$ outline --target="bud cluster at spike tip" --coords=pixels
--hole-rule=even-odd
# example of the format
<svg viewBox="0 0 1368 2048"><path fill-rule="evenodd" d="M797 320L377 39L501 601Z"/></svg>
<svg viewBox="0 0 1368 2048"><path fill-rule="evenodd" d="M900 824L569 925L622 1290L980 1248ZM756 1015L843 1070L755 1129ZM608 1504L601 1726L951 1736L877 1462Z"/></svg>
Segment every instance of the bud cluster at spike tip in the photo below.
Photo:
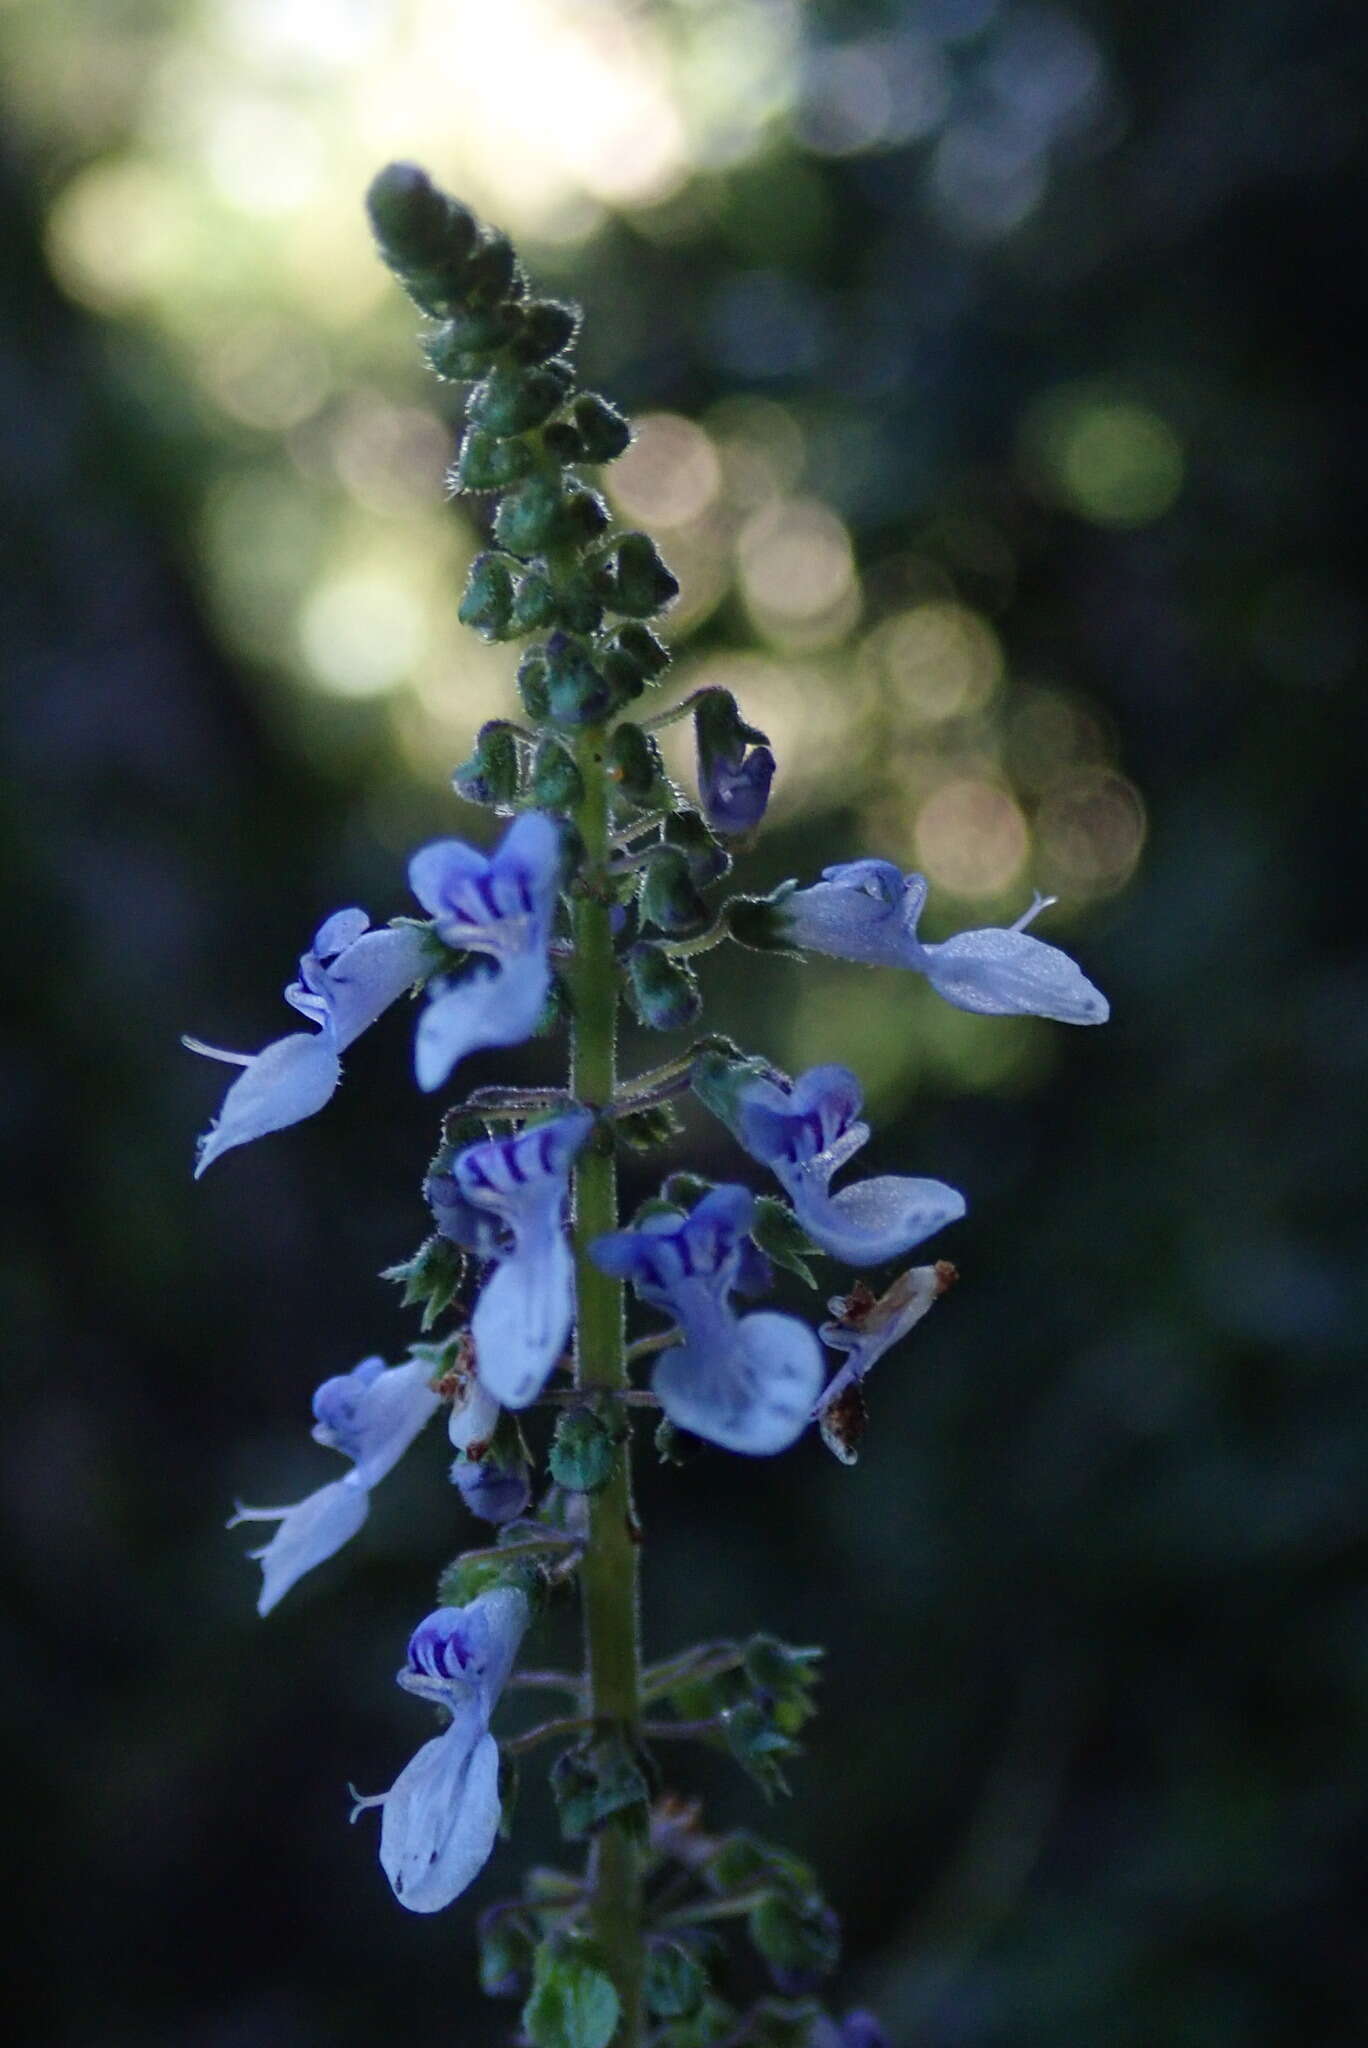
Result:
<svg viewBox="0 0 1368 2048"><path fill-rule="evenodd" d="M761 898L715 894L764 821L778 764L729 691L708 686L652 718L645 693L669 681L667 614L680 586L647 533L617 531L594 470L625 452L631 427L606 397L577 386L578 309L532 293L510 242L409 164L392 164L372 182L367 204L380 253L428 323L422 350L433 373L462 390L463 432L449 483L476 510L481 536L459 602L459 621L489 644L514 642L522 716L486 719L452 778L455 799L499 821L418 847L407 866L414 914L377 928L355 907L323 920L284 995L308 1026L247 1055L188 1045L240 1069L199 1149L196 1176L226 1153L314 1116L339 1088L344 1053L388 1010L412 998L414 1085L441 1102L440 1142L421 1183L429 1218L419 1250L387 1270L422 1313L422 1337L398 1366L371 1356L316 1388L313 1437L351 1468L285 1508L239 1508L233 1520L277 1525L260 1551L262 1614L364 1529L371 1493L445 1406L448 1443L430 1476L486 1528L439 1574L438 1605L412 1631L397 1683L444 1718L383 1793L354 1803L381 1809L379 1864L401 1906L429 1915L465 1893L512 1822L513 1755L552 1737L564 1744L550 1774L566 1840L650 1844L686 1905L642 1957L641 1994L653 2042L748 2041L767 2048L889 2048L867 2011L836 2015L817 1995L839 1960L838 1922L806 1864L747 1832L705 1841L693 1808L654 1799L656 1721L642 1722L633 1584L621 1561L640 1539L629 1492L634 1421L654 1406L660 1458L682 1470L706 1447L766 1459L818 1440L852 1466L865 1438L867 1375L947 1294L957 1272L945 1258L906 1268L907 1255L965 1218L966 1197L944 1180L856 1167L872 1135L857 1074L832 1061L793 1075L715 1036L626 1082L614 1081L614 1015L624 1004L645 1030L681 1033L697 1023L704 996L692 957L726 941L919 972L949 1004L981 1014L1102 1023L1108 1003L1069 956L1027 932L1042 898L1010 926L919 938L927 882L877 858L846 862ZM594 1890L597 1850L585 1882L545 1869L483 1917L481 1979L489 1995L524 1998L521 2038L540 2048L599 2048L644 2038L631 1981L599 1938ZM669 1732L706 1741L773 1794L813 1707L820 1652L758 1637L671 1654L648 1694ZM594 1674L527 1673L528 1684L568 1695L546 1726L501 1740L493 1725L527 1632L577 1578L594 1646L594 1601L617 1600L616 1691L606 1708ZM689 1091L722 1123L752 1180L713 1183L675 1164L628 1222L616 1211L612 1158L677 1144ZM518 1081L451 1098L468 1060L571 1035L573 1087ZM773 1991L742 2015L713 1982L721 1948L691 1932L720 1903L767 1973ZM670 779L654 731L682 716L694 722L693 788ZM825 1319L787 1305L826 1260L838 1274ZM623 1353L623 1289L655 1320Z"/></svg>

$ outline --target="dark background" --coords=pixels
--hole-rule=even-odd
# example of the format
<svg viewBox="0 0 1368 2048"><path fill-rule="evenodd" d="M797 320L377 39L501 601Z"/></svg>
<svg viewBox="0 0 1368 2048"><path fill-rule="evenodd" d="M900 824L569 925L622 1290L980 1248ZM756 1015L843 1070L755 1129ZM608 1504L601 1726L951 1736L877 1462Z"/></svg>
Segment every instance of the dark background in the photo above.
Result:
<svg viewBox="0 0 1368 2048"><path fill-rule="evenodd" d="M537 274L587 305L586 369L629 407L705 420L720 399L757 394L803 430L797 491L822 500L853 535L866 610L827 640L827 691L856 673L859 636L929 588L990 622L1009 674L978 721L920 724L903 810L961 769L1006 792L1041 850L1047 799L1011 723L1042 677L1137 830L1111 863L1087 852L1046 925L1112 996L1114 1023L1093 1033L940 1012L900 976L713 956L709 1022L776 1058L875 1061L873 1165L940 1174L968 1191L959 1291L873 1382L874 1429L853 1473L808 1441L772 1465L707 1457L684 1473L643 1471L649 1647L757 1625L830 1646L823 1714L783 1811L707 1764L713 1817L770 1828L816 1859L848 1926L848 1995L879 2007L899 2048L1253 2048L1362 2041L1367 1605L1362 1171L1368 970L1360 939L1364 614L1349 546L1366 462L1360 314L1364 180L1354 149L1364 50L1349 7L912 1L788 14L789 82L730 161L698 161L665 200L600 205L580 231L527 244ZM4 1693L12 1993L32 2041L80 2048L308 2048L406 2038L491 2043L504 2016L473 1991L472 1901L433 1921L400 1913L376 1868L372 1824L346 1829L345 1781L384 1786L427 1730L390 1675L461 1529L429 1443L383 1487L364 1536L260 1625L242 1535L221 1532L231 1497L291 1499L331 1475L303 1437L314 1383L411 1332L374 1270L412 1249L434 1113L409 1085L401 1024L361 1042L327 1115L224 1161L192 1195L188 1160L221 1084L176 1045L182 1028L250 1047L287 1028L275 997L317 918L342 902L403 910L402 851L434 831L484 828L440 789L460 744L418 769L406 686L329 696L264 610L253 642L215 568L203 508L237 469L282 462L287 431L219 410L194 368L236 295L253 292L253 217L200 208L174 116L230 63L207 32L252 10L10 4L0 16L16 139L3 168L4 856L11 1002L0 1062L7 1160ZM750 886L888 845L900 791L880 742L901 716L885 680L881 727L861 697L836 743L792 727L804 802L777 805ZM190 253L152 289L106 281L67 195L91 165L150 160L184 203ZM332 407L364 384L395 406L432 407L395 293L309 318L333 351ZM673 79L725 17L745 45L782 18L750 0L632 12ZM692 629L689 658L805 659L732 591ZM1091 402L1126 405L1118 455L1076 479L1047 422ZM1032 856L991 887L937 893L934 930L1011 917L1045 867ZM478 1897L555 1845L536 1782ZM353 272L369 263L358 202L368 168L403 135L399 114L337 201ZM760 1181L700 1119L680 1160ZM289 89L327 104L339 73L310 60L304 21ZM537 1047L467 1077L555 1074L555 1048ZM436 561L437 475L405 545ZM244 544L268 579L280 540L267 521ZM522 91L491 59L486 95ZM460 186L458 145L431 166Z"/></svg>

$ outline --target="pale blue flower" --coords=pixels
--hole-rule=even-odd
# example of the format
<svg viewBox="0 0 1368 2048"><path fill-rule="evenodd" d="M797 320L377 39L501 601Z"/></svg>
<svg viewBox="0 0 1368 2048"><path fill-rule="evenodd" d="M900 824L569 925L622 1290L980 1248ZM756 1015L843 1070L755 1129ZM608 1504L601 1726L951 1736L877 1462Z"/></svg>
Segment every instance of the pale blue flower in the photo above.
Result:
<svg viewBox="0 0 1368 2048"><path fill-rule="evenodd" d="M807 1425L822 1378L821 1354L812 1331L794 1317L762 1310L737 1319L727 1299L737 1286L744 1246L754 1218L755 1199L745 1188L723 1185L706 1194L687 1217L675 1212L648 1217L636 1229L603 1236L590 1245L590 1255L601 1269L616 1278L630 1279L640 1299L671 1312L679 1326L682 1341L659 1355L652 1382L668 1418L679 1427L728 1449L754 1455L771 1455L788 1447Z"/></svg>
<svg viewBox="0 0 1368 2048"><path fill-rule="evenodd" d="M448 1170L430 1176L426 1191L440 1231L458 1244L495 1263L475 1305L471 1325L479 1385L504 1406L521 1409L538 1395L567 1343L574 1310L574 1265L565 1230L569 1172L595 1121L589 1110L577 1109L512 1137L482 1141L459 1152Z"/></svg>
<svg viewBox="0 0 1368 2048"><path fill-rule="evenodd" d="M394 1001L421 978L425 970L422 932L412 928L369 929L368 915L357 907L334 913L318 930L311 949L300 959L300 979L285 990L286 1000L318 1028L276 1040L254 1056L224 1051L189 1038L183 1041L191 1050L244 1069L228 1091L217 1122L200 1141L196 1178L225 1151L315 1114L331 1098L341 1077L340 1054Z"/></svg>
<svg viewBox="0 0 1368 2048"><path fill-rule="evenodd" d="M493 853L487 856L457 840L440 840L417 851L409 866L412 891L432 917L437 934L450 948L489 955L493 963L452 980L445 977L431 985L431 999L419 1022L415 1048L416 1078L426 1092L441 1086L459 1060L478 1048L516 1045L530 1036L540 1019L550 987L548 948L557 898L560 863L560 836L554 820L538 811L516 817Z"/></svg>
<svg viewBox="0 0 1368 2048"><path fill-rule="evenodd" d="M488 1726L529 1621L529 1606L522 1592L501 1587L481 1594L464 1607L442 1607L426 1617L410 1638L405 1666L396 1677L402 1687L450 1712L448 1728L419 1749L387 1793L355 1800L351 1818L370 1806L383 1808L379 1859L398 1901L412 1912L431 1913L448 1905L470 1885L492 1853L500 1822L499 1753Z"/></svg>
<svg viewBox="0 0 1368 2048"><path fill-rule="evenodd" d="M916 933L929 887L924 876L903 875L890 862L866 859L826 868L822 882L773 900L774 930L782 943L868 964L902 966L924 974L941 996L959 1008L987 1015L1030 1014L1078 1025L1106 1022L1110 1006L1072 959L1060 950L1026 934L1025 926L1054 899L1038 897L1012 926L971 929L938 943L923 943Z"/></svg>
<svg viewBox="0 0 1368 2048"><path fill-rule="evenodd" d="M863 1097L855 1074L838 1065L815 1066L790 1083L774 1070L749 1072L734 1064L720 1087L698 1090L719 1111L750 1155L771 1169L790 1197L797 1218L816 1245L853 1266L873 1265L900 1255L966 1213L963 1195L938 1180L882 1175L853 1183L832 1195L828 1184L870 1137L869 1126L858 1119Z"/></svg>
<svg viewBox="0 0 1368 2048"><path fill-rule="evenodd" d="M262 1564L263 1582L257 1612L266 1616L303 1574L335 1554L360 1529L368 1513L369 1489L388 1473L441 1403L430 1383L431 1366L419 1359L387 1370L381 1357L370 1357L349 1372L322 1382L313 1397L314 1440L354 1461L352 1471L288 1508L238 1508L227 1526L252 1521L276 1521L280 1525L270 1543L250 1555Z"/></svg>

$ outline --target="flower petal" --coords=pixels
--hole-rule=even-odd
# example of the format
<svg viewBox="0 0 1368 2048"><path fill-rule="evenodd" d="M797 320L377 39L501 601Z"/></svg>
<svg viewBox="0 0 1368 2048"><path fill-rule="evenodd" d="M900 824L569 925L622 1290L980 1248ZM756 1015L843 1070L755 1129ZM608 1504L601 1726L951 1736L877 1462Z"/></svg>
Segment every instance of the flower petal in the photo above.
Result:
<svg viewBox="0 0 1368 2048"><path fill-rule="evenodd" d="M567 1342L574 1306L574 1262L563 1231L558 1222L526 1248L495 1266L476 1303L471 1325L479 1382L503 1406L520 1410L538 1395Z"/></svg>
<svg viewBox="0 0 1368 2048"><path fill-rule="evenodd" d="M372 1377L359 1402L355 1450L351 1450L362 1485L372 1487L392 1469L442 1403L430 1385L432 1368L427 1361L416 1359Z"/></svg>
<svg viewBox="0 0 1368 2048"><path fill-rule="evenodd" d="M1109 1018L1109 1003L1065 952L1016 929L985 928L961 933L941 943L923 947L926 977L945 999L961 1009L988 1015L1031 1014L1073 1024L1101 1024Z"/></svg>
<svg viewBox="0 0 1368 2048"><path fill-rule="evenodd" d="M902 874L891 862L868 859L827 868L823 881L787 896L780 907L779 916L785 944L867 964L906 966L915 964L908 949L917 950L904 918L904 907L907 891Z"/></svg>
<svg viewBox="0 0 1368 2048"><path fill-rule="evenodd" d="M343 1051L391 1005L424 976L426 963L423 935L418 929L402 928L366 932L340 954L327 973L327 986L332 1005L332 1023L338 1050Z"/></svg>
<svg viewBox="0 0 1368 2048"><path fill-rule="evenodd" d="M550 986L550 969L543 954L520 954L494 970L480 968L432 999L420 1019L415 1042L415 1070L419 1087L428 1093L442 1085L458 1062L477 1048L517 1045L530 1036L540 1018Z"/></svg>
<svg viewBox="0 0 1368 2048"><path fill-rule="evenodd" d="M474 1699L459 1705L449 1728L418 1750L384 1799L379 1861L399 1902L411 1911L428 1914L447 1906L470 1885L492 1853L500 1820L498 1748L486 1729L480 1704Z"/></svg>
<svg viewBox="0 0 1368 2048"><path fill-rule="evenodd" d="M264 1618L303 1575L335 1554L362 1526L368 1514L368 1493L351 1473L284 1511L240 1509L228 1526L256 1519L279 1519L280 1526L269 1544L251 1555L262 1564L263 1582L257 1612Z"/></svg>
<svg viewBox="0 0 1368 2048"><path fill-rule="evenodd" d="M965 1214L965 1200L959 1192L937 1180L900 1176L879 1176L858 1182L829 1197L798 1175L789 1180L796 1216L808 1234L823 1250L853 1266L872 1265L897 1257Z"/></svg>
<svg viewBox="0 0 1368 2048"><path fill-rule="evenodd" d="M714 1343L678 1346L661 1354L652 1382L667 1416L679 1427L731 1451L754 1455L773 1455L789 1447L807 1425L824 1376L820 1348L810 1328L793 1317L763 1310L745 1317L734 1326L734 1342L724 1347Z"/></svg>
<svg viewBox="0 0 1368 2048"><path fill-rule="evenodd" d="M226 1094L218 1119L201 1141L194 1178L199 1178L222 1153L312 1115L326 1105L341 1079L337 1049L328 1033L294 1033L267 1046L249 1062Z"/></svg>

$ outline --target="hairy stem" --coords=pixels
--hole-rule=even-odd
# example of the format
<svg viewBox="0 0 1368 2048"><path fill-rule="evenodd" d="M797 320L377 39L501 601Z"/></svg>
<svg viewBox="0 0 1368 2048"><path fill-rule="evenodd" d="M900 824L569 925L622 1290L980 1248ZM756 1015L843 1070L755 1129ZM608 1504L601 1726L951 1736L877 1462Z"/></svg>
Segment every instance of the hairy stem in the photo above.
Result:
<svg viewBox="0 0 1368 2048"><path fill-rule="evenodd" d="M617 987L609 904L600 896L609 846L609 796L602 729L586 727L577 738L575 753L585 792L574 816L586 850L584 889L574 902L572 1087L580 1102L606 1108L614 1096ZM591 1498L589 1539L580 1575L590 1708L593 1717L635 1728L641 1716L637 1530L631 1501L630 1444L626 1443L611 1480ZM574 1232L577 1275L576 1385L621 1395L627 1388L622 1287L594 1267L586 1249L596 1237L617 1228L616 1173L611 1135L604 1127L582 1154L575 1176ZM622 2005L616 2048L640 2048L644 2035L641 1858L629 1816L611 1818L594 1839L590 1860L591 1924L604 1952Z"/></svg>

